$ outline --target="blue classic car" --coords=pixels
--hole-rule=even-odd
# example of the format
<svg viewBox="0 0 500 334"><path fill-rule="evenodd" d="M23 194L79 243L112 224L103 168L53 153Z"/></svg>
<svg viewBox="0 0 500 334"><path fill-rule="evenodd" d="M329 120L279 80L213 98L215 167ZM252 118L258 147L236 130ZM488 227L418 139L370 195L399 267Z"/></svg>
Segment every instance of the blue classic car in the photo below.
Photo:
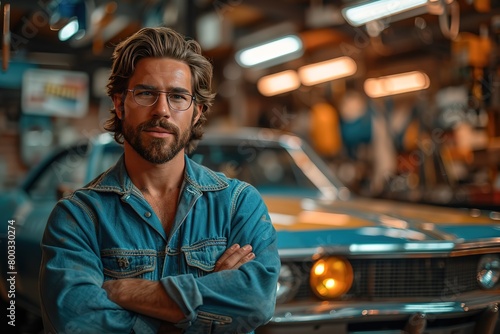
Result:
<svg viewBox="0 0 500 334"><path fill-rule="evenodd" d="M208 131L191 157L202 164L253 184L263 195L278 233L278 242L282 265L277 290L277 306L274 316L267 325L258 329L258 333L339 333L367 333L486 334L495 333L500 299L500 222L498 213L460 210L354 197L338 180L320 158L299 137L276 130L251 128L232 131ZM122 148L113 142L111 136L104 134L95 138L63 148L52 155L31 172L21 186L0 198L0 209L6 223L1 225L1 243L4 254L8 254L11 231L15 230L15 267L9 269L9 256L3 256L0 261L2 277L2 296L9 303L9 288L8 273L15 271L15 301L17 306L39 315L37 283L40 258L39 245L48 215L58 198L67 192L87 182L110 166L122 154Z"/></svg>

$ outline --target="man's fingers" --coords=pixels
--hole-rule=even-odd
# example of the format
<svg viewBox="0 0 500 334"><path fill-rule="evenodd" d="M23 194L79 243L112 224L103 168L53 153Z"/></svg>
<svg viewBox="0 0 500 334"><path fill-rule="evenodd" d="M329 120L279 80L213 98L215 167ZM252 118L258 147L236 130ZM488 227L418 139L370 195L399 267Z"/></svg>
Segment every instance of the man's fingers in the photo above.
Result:
<svg viewBox="0 0 500 334"><path fill-rule="evenodd" d="M227 258L228 258L236 252L241 247L237 244L234 244L224 252L222 256L218 259L215 266L214 271L217 271L221 269L219 268L223 265Z"/></svg>
<svg viewBox="0 0 500 334"><path fill-rule="evenodd" d="M251 252L239 260L231 269L237 269L242 265L254 259L255 258L255 254L252 252Z"/></svg>
<svg viewBox="0 0 500 334"><path fill-rule="evenodd" d="M242 247L238 246L240 245L235 244L225 251L223 255L219 259L216 263L214 270L215 271L227 270L232 269L237 269L243 264L247 262L252 260L255 256L252 252L252 248L249 244Z"/></svg>

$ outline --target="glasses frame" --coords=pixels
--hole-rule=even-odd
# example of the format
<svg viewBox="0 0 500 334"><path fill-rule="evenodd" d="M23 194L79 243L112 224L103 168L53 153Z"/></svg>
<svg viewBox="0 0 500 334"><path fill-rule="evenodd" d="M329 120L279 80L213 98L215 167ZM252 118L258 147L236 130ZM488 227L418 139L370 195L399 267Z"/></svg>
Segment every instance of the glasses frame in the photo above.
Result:
<svg viewBox="0 0 500 334"><path fill-rule="evenodd" d="M163 93L166 95L167 103L170 109L174 110L175 111L185 111L189 109L192 105L195 100L196 102L196 97L193 95L188 93L157 90L153 89L141 88L135 87L137 88L130 89L126 89L127 92L131 92L134 102L141 106L148 107L155 105L158 102L160 94ZM154 102L150 104L143 104L139 103L136 99L135 92L137 90L142 90L154 92L158 93ZM190 102L188 107L184 109L179 109L171 106L170 97L172 95L186 95L191 97Z"/></svg>

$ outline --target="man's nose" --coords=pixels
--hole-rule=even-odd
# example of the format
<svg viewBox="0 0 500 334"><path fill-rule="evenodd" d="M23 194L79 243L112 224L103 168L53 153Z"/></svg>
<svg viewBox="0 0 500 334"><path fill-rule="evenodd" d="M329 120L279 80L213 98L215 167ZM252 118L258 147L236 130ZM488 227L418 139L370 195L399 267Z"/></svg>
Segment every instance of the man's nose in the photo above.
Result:
<svg viewBox="0 0 500 334"><path fill-rule="evenodd" d="M165 92L159 92L158 98L156 103L155 106L155 111L163 116L170 116L170 107L168 101L168 94Z"/></svg>

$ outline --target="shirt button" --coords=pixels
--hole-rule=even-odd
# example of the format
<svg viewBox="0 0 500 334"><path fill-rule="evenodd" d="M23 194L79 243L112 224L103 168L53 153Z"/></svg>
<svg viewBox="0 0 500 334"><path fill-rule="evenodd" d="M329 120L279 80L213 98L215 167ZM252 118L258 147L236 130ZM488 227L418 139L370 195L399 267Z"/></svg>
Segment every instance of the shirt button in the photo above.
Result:
<svg viewBox="0 0 500 334"><path fill-rule="evenodd" d="M151 217L152 213L151 215L151 212L145 212L144 216L148 218Z"/></svg>

